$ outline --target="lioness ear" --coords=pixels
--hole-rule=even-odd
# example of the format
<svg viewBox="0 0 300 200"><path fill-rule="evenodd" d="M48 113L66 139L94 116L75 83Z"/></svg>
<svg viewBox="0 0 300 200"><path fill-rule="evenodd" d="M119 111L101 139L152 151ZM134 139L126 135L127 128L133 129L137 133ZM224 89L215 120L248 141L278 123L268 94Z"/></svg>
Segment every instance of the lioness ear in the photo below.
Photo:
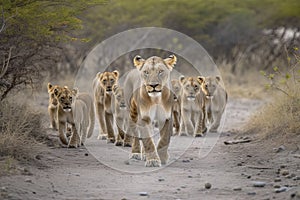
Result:
<svg viewBox="0 0 300 200"><path fill-rule="evenodd" d="M182 86L185 80L185 77L183 75L179 77L179 81L181 84Z"/></svg>
<svg viewBox="0 0 300 200"><path fill-rule="evenodd" d="M113 93L115 94L117 90L119 87L118 85L113 85Z"/></svg>
<svg viewBox="0 0 300 200"><path fill-rule="evenodd" d="M133 62L135 67L136 67L139 71L145 62L145 60L140 56L138 55L134 57Z"/></svg>
<svg viewBox="0 0 300 200"><path fill-rule="evenodd" d="M113 71L114 76L118 79L119 77L119 72L116 70Z"/></svg>
<svg viewBox="0 0 300 200"><path fill-rule="evenodd" d="M104 73L98 72L96 76L100 79L102 78L103 74Z"/></svg>
<svg viewBox="0 0 300 200"><path fill-rule="evenodd" d="M221 78L220 76L216 76L217 83L218 82L220 82Z"/></svg>
<svg viewBox="0 0 300 200"><path fill-rule="evenodd" d="M174 55L170 55L168 58L164 59L164 61L167 65L170 70L172 70L175 65L177 61L177 57Z"/></svg>
<svg viewBox="0 0 300 200"><path fill-rule="evenodd" d="M79 92L79 89L77 88L73 88L72 93L74 96L77 96Z"/></svg>
<svg viewBox="0 0 300 200"><path fill-rule="evenodd" d="M47 87L48 89L48 93L50 89L51 90L53 86L51 83L48 83Z"/></svg>
<svg viewBox="0 0 300 200"><path fill-rule="evenodd" d="M200 76L197 77L197 78L200 84L202 84L204 82L205 78L206 77Z"/></svg>

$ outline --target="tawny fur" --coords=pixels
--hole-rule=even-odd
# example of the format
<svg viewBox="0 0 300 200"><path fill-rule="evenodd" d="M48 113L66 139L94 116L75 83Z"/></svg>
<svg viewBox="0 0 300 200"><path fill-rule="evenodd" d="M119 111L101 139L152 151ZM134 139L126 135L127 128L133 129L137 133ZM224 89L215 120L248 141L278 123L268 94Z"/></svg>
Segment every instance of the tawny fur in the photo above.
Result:
<svg viewBox="0 0 300 200"><path fill-rule="evenodd" d="M207 120L210 126L209 132L217 132L220 124L220 122L226 106L228 97L225 89L221 83L220 84L221 78L218 76L214 77L200 77L201 84L201 88L206 97L205 100L206 109L205 110L207 116Z"/></svg>
<svg viewBox="0 0 300 200"><path fill-rule="evenodd" d="M135 57L133 62L137 69L130 72L128 74L124 84L126 93L125 98L130 108L130 113L128 134L132 134L134 138L132 149L132 158L142 159L139 139L141 137L145 153L146 161L145 166L150 167L158 167L167 163L169 156L167 151L172 133L172 120L171 113L174 100L173 94L170 90L170 73L176 62L176 57L173 55L168 58L164 59L154 56L145 60L139 56ZM156 120L160 129L160 139L156 148L151 136L153 130L152 123Z"/></svg>
<svg viewBox="0 0 300 200"><path fill-rule="evenodd" d="M205 123L205 98L203 93L201 89L201 85L199 77L188 77L180 76L179 80L181 84L181 95L180 93L181 101L181 116L180 135L191 135L195 137L203 136L206 130Z"/></svg>
<svg viewBox="0 0 300 200"><path fill-rule="evenodd" d="M116 70L112 72L105 72L101 73L99 72L96 76L93 82L94 97L94 101L96 109L96 113L97 113L100 126L100 131L98 137L98 139L107 139L108 144L109 142L114 143L115 141L115 136L113 128L113 116L112 101L114 97L113 96L113 92L112 90L114 85L117 84L119 76L119 72Z"/></svg>

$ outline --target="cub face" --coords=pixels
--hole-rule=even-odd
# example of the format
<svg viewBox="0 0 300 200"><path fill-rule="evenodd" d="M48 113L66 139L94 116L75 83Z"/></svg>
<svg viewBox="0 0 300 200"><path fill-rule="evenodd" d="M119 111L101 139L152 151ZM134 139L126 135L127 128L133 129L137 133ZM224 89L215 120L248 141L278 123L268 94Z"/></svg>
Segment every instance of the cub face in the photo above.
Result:
<svg viewBox="0 0 300 200"><path fill-rule="evenodd" d="M48 87L49 100L49 104L52 104L53 106L57 106L58 102L57 97L56 99L56 95L61 88L61 87L57 85L53 85L50 83L48 83L47 89Z"/></svg>
<svg viewBox="0 0 300 200"><path fill-rule="evenodd" d="M127 108L126 105L124 94L124 89L119 87L118 85L114 85L113 87L113 91L115 99L115 102L116 106L122 110L125 110Z"/></svg>
<svg viewBox="0 0 300 200"><path fill-rule="evenodd" d="M70 112L72 107L71 106L74 101L74 96L78 95L77 94L77 90L75 89L71 90L67 87L66 86L58 90L55 91L56 97L58 100L59 105L62 107L63 111L68 112Z"/></svg>
<svg viewBox="0 0 300 200"><path fill-rule="evenodd" d="M181 85L179 81L180 80L174 79L172 80L171 81L172 91L174 95L174 100L177 101L180 95L181 87Z"/></svg>
<svg viewBox="0 0 300 200"><path fill-rule="evenodd" d="M135 56L134 61L133 59L134 64L140 72L140 75L142 82L146 89L146 91L150 97L157 97L161 96L162 90L168 83L170 77L170 73L176 63L177 59L176 56L172 55L165 59L155 56L151 57L145 60L140 56Z"/></svg>
<svg viewBox="0 0 300 200"><path fill-rule="evenodd" d="M100 73L100 71L97 75L97 77L101 86L105 91L107 94L111 94L112 92L113 86L118 83L117 82L119 77L119 72L116 70L112 72L106 72Z"/></svg>
<svg viewBox="0 0 300 200"><path fill-rule="evenodd" d="M213 98L215 91L221 79L219 76L215 76L217 77L200 77L201 82L201 86L202 90L204 93L206 97L206 98L211 99Z"/></svg>
<svg viewBox="0 0 300 200"><path fill-rule="evenodd" d="M182 76L179 78L179 82L181 83L182 90L182 94L186 97L188 101L194 101L197 95L200 94L201 84L200 77L186 77Z"/></svg>

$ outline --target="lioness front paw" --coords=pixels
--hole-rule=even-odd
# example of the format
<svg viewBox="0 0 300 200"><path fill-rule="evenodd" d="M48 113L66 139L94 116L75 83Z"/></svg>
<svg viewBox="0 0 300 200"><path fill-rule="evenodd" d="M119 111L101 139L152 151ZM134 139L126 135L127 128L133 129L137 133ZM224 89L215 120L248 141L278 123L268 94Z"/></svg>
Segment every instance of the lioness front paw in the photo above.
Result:
<svg viewBox="0 0 300 200"><path fill-rule="evenodd" d="M203 137L203 133L199 132L201 133L197 132L199 133L196 133L195 132L194 137Z"/></svg>
<svg viewBox="0 0 300 200"><path fill-rule="evenodd" d="M188 134L184 132L180 132L179 136L188 136Z"/></svg>
<svg viewBox="0 0 300 200"><path fill-rule="evenodd" d="M70 143L69 145L68 143L68 148L78 148L80 145L76 143Z"/></svg>
<svg viewBox="0 0 300 200"><path fill-rule="evenodd" d="M148 159L150 160L146 160L145 166L148 167L161 167L161 161L158 159Z"/></svg>
<svg viewBox="0 0 300 200"><path fill-rule="evenodd" d="M115 146L123 146L123 141L119 140L118 139L115 143Z"/></svg>
<svg viewBox="0 0 300 200"><path fill-rule="evenodd" d="M132 144L129 142L124 142L123 146L126 147L132 147Z"/></svg>
<svg viewBox="0 0 300 200"><path fill-rule="evenodd" d="M107 138L107 143L115 143L115 138L113 137L109 138Z"/></svg>
<svg viewBox="0 0 300 200"><path fill-rule="evenodd" d="M99 134L97 138L99 140L106 140L107 139L107 135L103 134Z"/></svg>
<svg viewBox="0 0 300 200"><path fill-rule="evenodd" d="M130 155L130 159L141 160L143 159L143 157L141 153L133 153Z"/></svg>

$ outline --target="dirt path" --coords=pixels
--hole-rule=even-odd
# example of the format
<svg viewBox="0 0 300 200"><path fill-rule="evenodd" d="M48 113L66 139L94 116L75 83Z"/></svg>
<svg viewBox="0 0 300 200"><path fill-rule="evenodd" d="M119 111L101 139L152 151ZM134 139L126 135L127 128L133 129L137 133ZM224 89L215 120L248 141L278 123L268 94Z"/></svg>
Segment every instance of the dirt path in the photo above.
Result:
<svg viewBox="0 0 300 200"><path fill-rule="evenodd" d="M57 148L46 148L38 154L37 158L48 167L39 168L27 166L32 175L20 175L0 177L0 199L111 199L115 200L136 199L275 199L290 199L290 196L295 194L300 183L299 158L286 150L275 154L272 149L267 152L261 152L260 143L255 142L225 146L223 141L233 139L236 135L234 134L246 121L251 113L261 105L260 101L244 99L232 100L231 98L227 107L222 134L212 134L203 138L177 137L172 138L172 143L170 147L171 164L151 172L143 166L144 162L128 160L128 149L115 147L111 144L107 144L103 141L98 141L94 139L89 139L87 145L88 150L84 148L75 149ZM265 187L253 187L254 181L262 181ZM276 193L274 186L282 187L285 192ZM212 185L211 189L205 189L205 182ZM285 171L290 175L280 175ZM277 174L280 167L281 171Z"/></svg>

